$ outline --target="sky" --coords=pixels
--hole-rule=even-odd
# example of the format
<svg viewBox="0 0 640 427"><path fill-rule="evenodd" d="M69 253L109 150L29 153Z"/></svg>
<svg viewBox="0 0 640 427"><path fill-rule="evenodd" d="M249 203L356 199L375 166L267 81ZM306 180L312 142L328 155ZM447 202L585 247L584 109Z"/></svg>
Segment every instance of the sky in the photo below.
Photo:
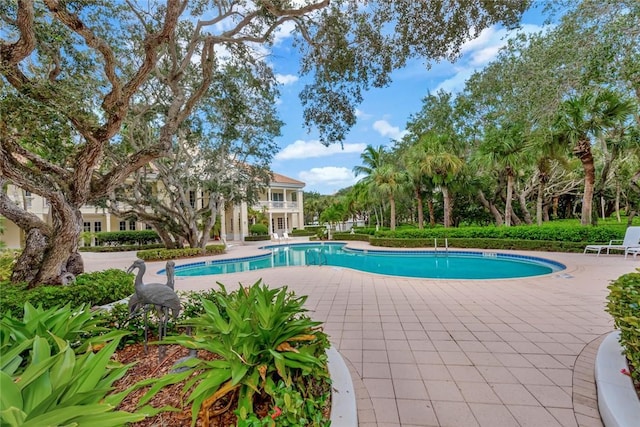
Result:
<svg viewBox="0 0 640 427"><path fill-rule="evenodd" d="M276 139L279 149L270 165L273 171L306 183L304 191L330 195L341 189L355 184L359 178L352 173L353 167L361 164L360 155L366 146L390 146L404 135L406 124L411 115L420 112L423 98L430 92L435 94L440 88L454 93L463 90L466 79L475 71L480 70L494 59L513 31L509 32L501 26L493 26L482 31L478 38L468 41L462 48L462 54L454 64L447 61L432 64L427 70L422 59L411 61L408 66L392 73L392 82L388 87L370 90L364 94L364 100L357 108L357 122L346 138L342 146L335 144L325 147L319 141L313 131L309 132L303 125L302 107L298 95L304 84L295 75L297 58L291 56L291 51L285 50L286 43L276 45L272 52L271 58L280 83L281 98L278 104L280 118L285 124L282 129L282 136ZM523 16L520 30L528 33L542 31L544 18L539 9L532 9Z"/></svg>

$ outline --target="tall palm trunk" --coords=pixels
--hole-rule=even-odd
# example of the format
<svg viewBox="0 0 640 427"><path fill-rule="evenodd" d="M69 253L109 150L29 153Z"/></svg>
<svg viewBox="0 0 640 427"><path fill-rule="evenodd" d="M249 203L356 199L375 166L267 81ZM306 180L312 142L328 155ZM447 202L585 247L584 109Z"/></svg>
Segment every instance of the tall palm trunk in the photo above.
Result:
<svg viewBox="0 0 640 427"><path fill-rule="evenodd" d="M451 202L451 198L450 193L447 186L443 185L441 189L443 196L444 223L444 227L447 228L451 226L451 219L452 213Z"/></svg>
<svg viewBox="0 0 640 427"><path fill-rule="evenodd" d="M417 185L415 188L415 195L417 203L417 207L418 223L419 229L423 229L424 227L424 220L423 203L419 188Z"/></svg>
<svg viewBox="0 0 640 427"><path fill-rule="evenodd" d="M507 189L505 205L505 216L504 214L505 222L505 226L510 228L511 224L512 210L513 188L514 178L512 169L507 169Z"/></svg>
<svg viewBox="0 0 640 427"><path fill-rule="evenodd" d="M543 213L544 193L546 185L549 180L549 175L543 172L539 172L538 182L539 180L538 189L536 203L536 221L538 226L541 226L543 221Z"/></svg>
<svg viewBox="0 0 640 427"><path fill-rule="evenodd" d="M391 230L395 230L396 226L396 210L395 199L393 195L394 194L392 194L389 199L390 207L390 228Z"/></svg>
<svg viewBox="0 0 640 427"><path fill-rule="evenodd" d="M427 205L429 214L429 220L431 228L435 227L435 210L433 200L430 195L427 201Z"/></svg>
<svg viewBox="0 0 640 427"><path fill-rule="evenodd" d="M591 223L592 205L594 191L595 177L595 166L589 138L581 138L574 150L574 152L579 158L582 164L585 177L583 200L582 199L581 225L588 225Z"/></svg>

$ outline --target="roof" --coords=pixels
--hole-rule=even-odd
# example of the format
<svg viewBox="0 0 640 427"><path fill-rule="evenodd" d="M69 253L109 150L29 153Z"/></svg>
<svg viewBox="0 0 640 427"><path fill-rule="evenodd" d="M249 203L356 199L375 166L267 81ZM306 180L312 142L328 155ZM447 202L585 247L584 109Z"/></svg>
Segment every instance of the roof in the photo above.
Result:
<svg viewBox="0 0 640 427"><path fill-rule="evenodd" d="M278 173L272 172L272 177L271 184L275 184L290 185L294 186L303 187L305 186L305 183L283 175Z"/></svg>

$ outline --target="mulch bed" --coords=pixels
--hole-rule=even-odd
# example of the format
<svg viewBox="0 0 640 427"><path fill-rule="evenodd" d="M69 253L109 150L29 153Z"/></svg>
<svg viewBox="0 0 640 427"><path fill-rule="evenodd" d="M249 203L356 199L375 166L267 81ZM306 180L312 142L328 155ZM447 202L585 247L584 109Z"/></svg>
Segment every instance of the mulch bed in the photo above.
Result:
<svg viewBox="0 0 640 427"><path fill-rule="evenodd" d="M115 388L114 392L119 392L142 380L149 378L160 378L170 372L174 365L179 359L188 355L188 349L177 345L167 345L163 347L167 357L160 363L158 357L159 345L148 345L148 353L145 353L143 343L129 345L115 354L115 360L124 363L136 362L136 364L128 370L126 375L114 384ZM181 410L177 412L163 412L153 417L149 417L140 422L129 424L136 427L167 426L190 426L191 422L190 404L185 403L188 394L183 394L184 383L178 383L166 387L159 391L149 403L153 407L171 406ZM219 407L213 408L213 412L218 414L212 417L207 424L198 419L197 426L231 426L236 424L236 417L233 411L235 407L235 393L231 393L217 402ZM122 403L118 409L131 412L135 411L139 400L146 393L146 389L141 389L130 394ZM197 358L208 360L215 359L211 353L200 351Z"/></svg>

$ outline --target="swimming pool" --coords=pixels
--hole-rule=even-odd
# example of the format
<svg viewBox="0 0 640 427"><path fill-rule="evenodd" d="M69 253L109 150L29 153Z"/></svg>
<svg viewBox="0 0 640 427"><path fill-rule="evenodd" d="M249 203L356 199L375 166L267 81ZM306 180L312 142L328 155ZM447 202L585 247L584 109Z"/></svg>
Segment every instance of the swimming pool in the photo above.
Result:
<svg viewBox="0 0 640 427"><path fill-rule="evenodd" d="M175 272L177 277L211 275L241 272L274 267L318 265L349 268L372 273L408 277L454 279L490 279L527 277L547 274L565 269L563 264L543 258L499 253L488 251L395 251L346 249L344 243L313 243L267 246L262 249L271 250L268 254L245 258L199 262L177 266Z"/></svg>

